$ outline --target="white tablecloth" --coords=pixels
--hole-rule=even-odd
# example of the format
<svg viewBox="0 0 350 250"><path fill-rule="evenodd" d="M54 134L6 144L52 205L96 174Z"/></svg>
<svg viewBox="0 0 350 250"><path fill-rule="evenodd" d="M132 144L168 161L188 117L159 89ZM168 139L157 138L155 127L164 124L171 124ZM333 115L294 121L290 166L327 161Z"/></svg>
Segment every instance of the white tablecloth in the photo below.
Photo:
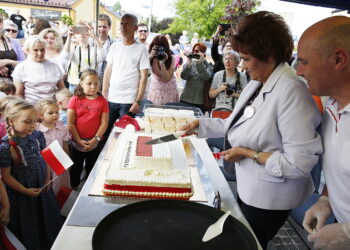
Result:
<svg viewBox="0 0 350 250"><path fill-rule="evenodd" d="M210 181L215 192L219 191L221 198L221 209L225 211L231 210L231 215L239 220L251 230L250 226L244 217L230 188L222 173L207 144L204 139L191 138L191 143L199 155L204 166L208 174ZM77 216L74 212L79 206L83 199L81 198L90 199L87 196L93 182L93 178L97 175L94 172L96 165L89 177L65 223L51 249L57 250L70 249L74 248L76 250L88 250L92 249L92 238L95 227L93 226L74 226L68 225L71 218L71 216ZM103 159L103 155L108 147L105 147L100 156L96 164ZM212 200L209 200L208 205L212 205ZM114 131L110 134L114 136ZM84 208L88 211L89 207ZM262 249L260 245L258 249ZM110 137L107 146L111 139ZM92 196L91 199L95 199ZM90 215L94 217L94 214Z"/></svg>

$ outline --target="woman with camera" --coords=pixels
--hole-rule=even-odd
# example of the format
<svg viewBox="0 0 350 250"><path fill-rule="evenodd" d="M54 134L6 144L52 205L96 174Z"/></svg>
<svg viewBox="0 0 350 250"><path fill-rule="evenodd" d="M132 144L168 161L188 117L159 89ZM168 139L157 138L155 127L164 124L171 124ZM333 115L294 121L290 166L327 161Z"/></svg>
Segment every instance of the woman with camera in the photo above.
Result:
<svg viewBox="0 0 350 250"><path fill-rule="evenodd" d="M188 61L183 67L181 74L182 79L186 80L186 83L181 95L179 103L168 103L171 105L184 106L189 107L193 107L201 109L203 113L205 112L203 103L204 99L204 90L205 84L210 78L212 74L212 65L205 60L205 53L207 48L204 43L196 43L192 49L192 53L187 54Z"/></svg>
<svg viewBox="0 0 350 250"><path fill-rule="evenodd" d="M321 115L304 82L300 80L288 63L293 51L293 40L288 27L281 16L267 11L261 11L244 17L238 25L236 32L231 41L233 48L238 51L243 62L243 68L247 70L252 79L243 90L233 112L227 119L202 118L182 127L188 134L195 128L199 126L199 137L225 137L225 150L222 154L224 161L224 169L229 173L236 169L238 202L243 213L251 226L263 249L266 249L268 241L272 239L289 215L291 209L298 207L313 193L314 187L311 175L311 171L318 161L319 156L322 152L322 145L320 135L315 131L321 121Z"/></svg>
<svg viewBox="0 0 350 250"><path fill-rule="evenodd" d="M149 47L150 60L151 68L151 80L147 98L149 100L154 104L159 105L163 105L170 102L177 102L179 98L176 81L174 74L175 68L175 57L171 54L168 41L166 36L161 35L157 35L153 40Z"/></svg>
<svg viewBox="0 0 350 250"><path fill-rule="evenodd" d="M71 55L70 64L68 68L68 76L67 80L69 84L69 90L73 93L75 88L79 84L80 80L80 76L81 72L88 68L97 70L98 64L106 59L106 54L104 49L101 43L95 33L93 28L91 24L84 22L80 22L79 24L72 27L72 31L78 42L78 44L73 50Z"/></svg>
<svg viewBox="0 0 350 250"><path fill-rule="evenodd" d="M16 39L7 38L4 34L4 32L3 28L4 24L3 18L0 14L0 79L5 78L10 79L14 68L19 62L24 60L25 56L20 44Z"/></svg>
<svg viewBox="0 0 350 250"><path fill-rule="evenodd" d="M209 93L209 98L215 98L215 105L212 112L212 117L220 117L224 119L228 117L231 113L238 99L243 88L247 85L247 81L246 77L244 73L238 72L237 67L240 62L240 58L238 53L232 50L229 50L224 53L222 60L225 67L225 70L218 71L214 76L211 87Z"/></svg>

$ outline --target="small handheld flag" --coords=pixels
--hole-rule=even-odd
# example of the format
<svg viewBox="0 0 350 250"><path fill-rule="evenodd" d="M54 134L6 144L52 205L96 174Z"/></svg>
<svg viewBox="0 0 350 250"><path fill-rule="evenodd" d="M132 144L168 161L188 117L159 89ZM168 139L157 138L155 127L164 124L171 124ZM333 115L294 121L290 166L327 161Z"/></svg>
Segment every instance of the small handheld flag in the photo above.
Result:
<svg viewBox="0 0 350 250"><path fill-rule="evenodd" d="M45 161L52 169L56 174L58 176L62 174L65 171L71 166L73 165L73 161L70 158L65 152L60 145L57 140L55 140L48 146L43 150L42 149L41 154Z"/></svg>

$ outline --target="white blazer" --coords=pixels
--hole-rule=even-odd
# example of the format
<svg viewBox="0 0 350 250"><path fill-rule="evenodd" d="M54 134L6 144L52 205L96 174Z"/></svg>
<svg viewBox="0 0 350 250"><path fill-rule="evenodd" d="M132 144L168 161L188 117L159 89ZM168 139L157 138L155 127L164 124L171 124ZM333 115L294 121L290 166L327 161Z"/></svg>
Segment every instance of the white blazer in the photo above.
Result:
<svg viewBox="0 0 350 250"><path fill-rule="evenodd" d="M294 70L285 63L281 63L272 73L251 105L255 110L254 115L250 118L244 115L230 128L231 123L250 98L260 86L260 82L252 81L245 87L232 113L226 120L205 118L200 120L199 137L222 137L227 134L230 145L225 144L226 148L235 147L244 147L263 152L272 152L265 165L258 164L249 158L245 158L235 164L236 169L238 193L243 202L251 206L264 209L281 210L292 209L301 205L314 190L312 179L310 173L313 167L317 163L319 155L323 152L320 135L315 131L321 121L321 115L305 84L296 75ZM225 170L229 172L234 168L233 164L225 164Z"/></svg>

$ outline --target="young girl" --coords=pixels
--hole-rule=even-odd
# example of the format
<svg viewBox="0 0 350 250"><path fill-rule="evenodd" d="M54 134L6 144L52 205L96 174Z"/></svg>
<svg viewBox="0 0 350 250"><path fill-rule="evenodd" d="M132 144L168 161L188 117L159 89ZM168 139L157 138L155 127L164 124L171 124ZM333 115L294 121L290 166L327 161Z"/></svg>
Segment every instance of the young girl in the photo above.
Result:
<svg viewBox="0 0 350 250"><path fill-rule="evenodd" d="M68 103L70 99L73 95L67 88L64 88L55 93L55 97L59 106L59 121L61 121L66 127L67 123L67 109Z"/></svg>
<svg viewBox="0 0 350 250"><path fill-rule="evenodd" d="M46 171L48 167L40 153L46 146L45 139L42 133L35 130L37 121L37 113L33 105L25 101L19 99L8 102L5 112L6 123L8 130L8 137L4 139L0 146L0 165L4 183L6 184L11 208L9 228L24 245L28 249L48 249L54 241L62 225L62 221L54 194L51 188L41 189L50 179L50 171Z"/></svg>
<svg viewBox="0 0 350 250"><path fill-rule="evenodd" d="M88 176L98 157L101 149L101 145L100 142L106 130L109 117L109 108L106 100L99 92L99 78L97 72L91 69L87 69L82 72L79 85L75 88L74 95L70 100L68 104L67 119L68 117L68 129L72 136L72 142L70 148L70 155L74 163L70 170L71 184L73 188L77 188L80 182L80 176L82 172L84 162L85 160L85 165L86 175Z"/></svg>
<svg viewBox="0 0 350 250"><path fill-rule="evenodd" d="M0 98L0 140L7 134L5 118L4 117L4 113L7 105L9 101L17 99L17 97L8 95L9 96L1 97Z"/></svg>
<svg viewBox="0 0 350 250"><path fill-rule="evenodd" d="M68 142L69 140L69 133L67 128L59 121L59 106L54 100L50 99L43 99L38 102L36 106L38 111L38 116L42 122L38 124L37 130L43 132L47 145L51 144L55 140L57 140L63 149L69 154ZM51 171L52 175L52 178L55 178L52 187L56 195L61 187L67 187L71 189L69 172L67 170L55 179L56 175L54 171Z"/></svg>

